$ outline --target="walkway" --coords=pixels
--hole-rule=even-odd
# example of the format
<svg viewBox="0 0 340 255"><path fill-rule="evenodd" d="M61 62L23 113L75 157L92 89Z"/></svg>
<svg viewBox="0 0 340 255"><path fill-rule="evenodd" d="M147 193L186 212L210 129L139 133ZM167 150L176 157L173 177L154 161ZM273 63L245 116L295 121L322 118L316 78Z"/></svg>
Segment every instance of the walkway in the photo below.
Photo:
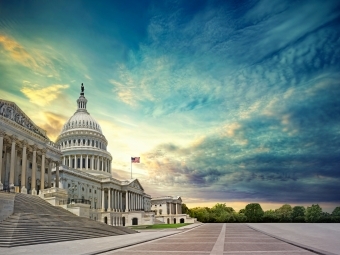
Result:
<svg viewBox="0 0 340 255"><path fill-rule="evenodd" d="M95 254L114 255L154 255L158 254L171 255L247 255L254 254L283 255L340 254L338 240L340 228L339 224L272 224L207 224L197 225L191 225L194 229L166 229L155 231L150 230L135 234L64 242L43 244L9 248L0 248L0 254L12 255L21 254L33 254L37 255L54 254L60 254L91 255ZM274 235L280 238L287 239L292 239L297 246L280 240L270 235ZM319 253L313 253L311 250L317 251L310 245L306 245L306 242L320 248ZM308 249L298 247L298 246L304 246ZM331 249L338 249L334 253ZM259 231L252 228L260 229ZM324 242L326 244L321 247Z"/></svg>
<svg viewBox="0 0 340 255"><path fill-rule="evenodd" d="M201 255L247 255L251 254L290 255L306 255L314 253L276 239L267 235L252 229L244 224L205 224L200 227L184 232L157 240L105 253L105 255L113 254L124 255L150 255L154 254L175 255L186 255L190 254Z"/></svg>

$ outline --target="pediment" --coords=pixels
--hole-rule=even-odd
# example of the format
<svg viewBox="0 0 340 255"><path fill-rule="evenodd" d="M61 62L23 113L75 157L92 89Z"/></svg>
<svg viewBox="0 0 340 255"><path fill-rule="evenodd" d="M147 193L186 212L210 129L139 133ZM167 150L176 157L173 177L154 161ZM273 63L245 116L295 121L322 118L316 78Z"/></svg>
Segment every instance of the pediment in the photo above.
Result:
<svg viewBox="0 0 340 255"><path fill-rule="evenodd" d="M130 183L129 186L134 188L140 190L144 191L143 187L141 185L137 179L136 179Z"/></svg>
<svg viewBox="0 0 340 255"><path fill-rule="evenodd" d="M46 131L37 126L17 105L15 103L0 99L0 116L15 122L25 128L45 138L47 138L46 133Z"/></svg>

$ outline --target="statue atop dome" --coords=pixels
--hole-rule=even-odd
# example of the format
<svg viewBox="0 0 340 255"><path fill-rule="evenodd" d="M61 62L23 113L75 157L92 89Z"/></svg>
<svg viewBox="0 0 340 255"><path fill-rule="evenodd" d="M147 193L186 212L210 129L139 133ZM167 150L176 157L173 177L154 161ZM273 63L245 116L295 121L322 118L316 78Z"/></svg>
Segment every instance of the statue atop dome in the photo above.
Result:
<svg viewBox="0 0 340 255"><path fill-rule="evenodd" d="M81 95L84 95L84 87L82 82L81 87Z"/></svg>

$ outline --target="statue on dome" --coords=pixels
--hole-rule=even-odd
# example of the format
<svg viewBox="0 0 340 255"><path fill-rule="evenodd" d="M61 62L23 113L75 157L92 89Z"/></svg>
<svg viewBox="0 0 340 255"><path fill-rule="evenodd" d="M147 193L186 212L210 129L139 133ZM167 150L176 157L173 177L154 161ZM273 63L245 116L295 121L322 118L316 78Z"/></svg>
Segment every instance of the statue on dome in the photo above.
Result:
<svg viewBox="0 0 340 255"><path fill-rule="evenodd" d="M84 93L84 87L82 82L81 87L81 92Z"/></svg>

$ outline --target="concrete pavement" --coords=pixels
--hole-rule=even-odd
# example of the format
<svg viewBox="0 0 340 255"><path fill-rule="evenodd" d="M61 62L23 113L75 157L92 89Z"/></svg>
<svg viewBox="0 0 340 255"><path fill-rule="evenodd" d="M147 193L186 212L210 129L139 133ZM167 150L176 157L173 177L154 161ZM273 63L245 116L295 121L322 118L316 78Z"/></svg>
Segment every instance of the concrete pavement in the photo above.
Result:
<svg viewBox="0 0 340 255"><path fill-rule="evenodd" d="M340 224L227 224L217 224L192 224L183 229L176 229L150 230L135 234L64 242L8 248L0 248L0 254L14 255L19 254L86 254L88 255L93 254L150 255L148 254L181 255L187 254L232 255L266 254L275 255L303 255L316 254L313 249L318 254L340 254L340 248L338 242L339 236ZM286 240L297 245L290 244L281 240Z"/></svg>
<svg viewBox="0 0 340 255"><path fill-rule="evenodd" d="M151 255L155 254L174 255L200 254L201 255L223 255L227 254L232 255L267 254L274 255L307 255L315 253L306 250L284 242L252 229L245 224L206 224L188 231L156 240L105 253L105 255L130 255L134 254L139 255Z"/></svg>
<svg viewBox="0 0 340 255"><path fill-rule="evenodd" d="M340 224L332 223L248 223L247 225L259 231L263 232L272 236L293 244L315 251L322 254L327 254L331 255L336 254L340 254Z"/></svg>

